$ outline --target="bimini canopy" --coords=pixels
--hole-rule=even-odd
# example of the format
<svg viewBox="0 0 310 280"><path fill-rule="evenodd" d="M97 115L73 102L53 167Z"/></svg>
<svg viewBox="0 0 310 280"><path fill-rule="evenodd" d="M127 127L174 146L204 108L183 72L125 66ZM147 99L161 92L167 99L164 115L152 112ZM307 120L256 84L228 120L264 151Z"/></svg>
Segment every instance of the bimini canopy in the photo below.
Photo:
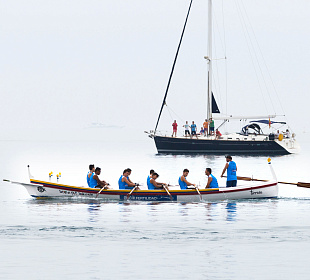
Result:
<svg viewBox="0 0 310 280"><path fill-rule="evenodd" d="M257 123L270 124L268 123L273 124L277 124L275 123L282 124L286 124L286 122L278 122L267 120L258 120L254 121L250 121L250 123Z"/></svg>
<svg viewBox="0 0 310 280"><path fill-rule="evenodd" d="M242 133L246 135L248 134L248 129L252 129L255 131L253 132L259 134L263 134L263 133L259 125L255 123L250 123L252 124L249 124L243 127L242 129Z"/></svg>

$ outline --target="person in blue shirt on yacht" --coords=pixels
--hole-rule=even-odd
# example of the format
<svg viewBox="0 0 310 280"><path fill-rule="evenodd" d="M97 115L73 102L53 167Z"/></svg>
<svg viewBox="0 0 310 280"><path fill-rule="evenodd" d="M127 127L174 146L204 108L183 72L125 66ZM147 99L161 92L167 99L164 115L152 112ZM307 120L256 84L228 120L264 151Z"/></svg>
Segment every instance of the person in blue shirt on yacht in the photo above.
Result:
<svg viewBox="0 0 310 280"><path fill-rule="evenodd" d="M100 188L109 189L108 185L109 185L106 181L102 180L99 179L99 175L101 174L101 168L97 167L96 166L95 172L91 174L89 183L89 187L92 188Z"/></svg>
<svg viewBox="0 0 310 280"><path fill-rule="evenodd" d="M188 181L187 181L186 177L188 176L189 172L188 168L183 170L183 175L179 177L178 183L179 183L181 189L183 190L188 188L188 186L193 186L195 187L196 185L191 183Z"/></svg>
<svg viewBox="0 0 310 280"><path fill-rule="evenodd" d="M237 166L235 162L233 160L232 162L232 157L229 155L228 155L224 157L226 157L226 162L227 162L222 172L221 177L223 177L227 169L227 178L226 187L235 187L237 184L237 173L236 175L237 170Z"/></svg>
<svg viewBox="0 0 310 280"><path fill-rule="evenodd" d="M211 188L218 188L219 186L218 187L218 182L216 178L211 174L212 172L211 168L206 168L205 173L208 177L208 181L206 187L206 189Z"/></svg>
<svg viewBox="0 0 310 280"><path fill-rule="evenodd" d="M119 189L125 189L130 190L134 188L137 188L135 189L139 190L139 184L133 183L129 178L129 177L131 174L131 170L132 169L128 168L123 171L123 176L122 174L118 181L119 187Z"/></svg>
<svg viewBox="0 0 310 280"><path fill-rule="evenodd" d="M89 172L87 174L87 183L90 188L90 184L89 181L90 183L90 179L91 175L95 172L95 166L92 164L90 164L89 167Z"/></svg>
<svg viewBox="0 0 310 280"><path fill-rule="evenodd" d="M155 171L151 176L150 180L148 182L148 188L149 190L164 189L165 186L168 190L168 184L164 183L155 182L157 181L156 180L159 176Z"/></svg>
<svg viewBox="0 0 310 280"><path fill-rule="evenodd" d="M191 128L191 138L195 135L198 140L197 131L197 127L195 123L193 122L195 121L192 121Z"/></svg>

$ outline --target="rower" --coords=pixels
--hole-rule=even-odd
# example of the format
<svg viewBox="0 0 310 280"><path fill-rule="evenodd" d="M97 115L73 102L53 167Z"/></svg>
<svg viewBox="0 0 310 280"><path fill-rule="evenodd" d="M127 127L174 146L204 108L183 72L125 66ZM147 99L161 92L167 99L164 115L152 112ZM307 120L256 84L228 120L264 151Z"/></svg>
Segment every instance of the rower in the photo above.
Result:
<svg viewBox="0 0 310 280"><path fill-rule="evenodd" d="M101 168L97 167L96 166L95 172L90 176L90 180L89 184L90 188L100 188L109 189L108 186L109 184L103 180L101 180L100 181L99 176L101 173Z"/></svg>
<svg viewBox="0 0 310 280"><path fill-rule="evenodd" d="M208 182L206 186L206 190L208 188L218 188L219 186L218 187L218 182L216 178L211 174L212 172L211 168L206 168L205 173L208 177Z"/></svg>
<svg viewBox="0 0 310 280"><path fill-rule="evenodd" d="M153 173L155 172L152 168L150 171L150 174L147 178L147 187L149 184L149 182Z"/></svg>
<svg viewBox="0 0 310 280"><path fill-rule="evenodd" d="M229 155L228 155L224 157L226 157L226 162L227 162L222 172L221 176L222 178L224 174L227 169L227 178L226 187L235 187L237 184L237 173L236 175L237 168L236 164L233 160L232 162L232 157Z"/></svg>
<svg viewBox="0 0 310 280"><path fill-rule="evenodd" d="M196 185L191 183L187 181L186 177L188 176L189 172L188 168L183 170L183 175L179 177L178 183L179 183L181 189L183 190L188 188L188 186L193 186L195 187Z"/></svg>
<svg viewBox="0 0 310 280"><path fill-rule="evenodd" d="M159 176L155 171L151 176L150 181L148 183L148 189L151 190L160 189L164 189L164 185L167 189L168 184L164 183L160 183L156 182L156 180Z"/></svg>
<svg viewBox="0 0 310 280"><path fill-rule="evenodd" d="M90 164L89 167L89 172L87 174L87 183L90 188L90 184L89 181L90 183L90 179L91 175L95 172L95 166L92 164Z"/></svg>
<svg viewBox="0 0 310 280"><path fill-rule="evenodd" d="M119 187L119 189L133 189L135 186L138 191L139 189L139 184L133 183L129 178L130 173L131 175L131 170L132 169L128 168L123 171L123 176L122 174L118 181Z"/></svg>

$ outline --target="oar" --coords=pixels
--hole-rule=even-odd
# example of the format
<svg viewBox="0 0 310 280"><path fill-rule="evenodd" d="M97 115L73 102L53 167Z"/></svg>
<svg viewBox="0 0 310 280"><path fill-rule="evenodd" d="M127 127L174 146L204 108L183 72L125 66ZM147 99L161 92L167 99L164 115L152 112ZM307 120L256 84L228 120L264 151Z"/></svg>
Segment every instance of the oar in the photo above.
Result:
<svg viewBox="0 0 310 280"><path fill-rule="evenodd" d="M170 197L170 198L172 202L173 198L169 191L168 190L164 184L163 187L167 193Z"/></svg>
<svg viewBox="0 0 310 280"><path fill-rule="evenodd" d="M130 192L130 193L127 194L127 200L128 200L130 196L133 192L138 186L137 184Z"/></svg>
<svg viewBox="0 0 310 280"><path fill-rule="evenodd" d="M310 188L310 183L300 182L296 183L286 182L278 181L278 183L283 184L295 185L299 187ZM253 181L257 181L266 182L270 180L257 179L249 177L245 177L237 176L237 180ZM225 177L227 176L222 176Z"/></svg>
<svg viewBox="0 0 310 280"><path fill-rule="evenodd" d="M99 195L105 187L109 185L109 182L108 184L101 188L99 192L96 194L96 198L98 198Z"/></svg>
<svg viewBox="0 0 310 280"><path fill-rule="evenodd" d="M202 196L198 188L198 187L195 186L195 188L197 192L200 196L200 200L204 200L202 198Z"/></svg>

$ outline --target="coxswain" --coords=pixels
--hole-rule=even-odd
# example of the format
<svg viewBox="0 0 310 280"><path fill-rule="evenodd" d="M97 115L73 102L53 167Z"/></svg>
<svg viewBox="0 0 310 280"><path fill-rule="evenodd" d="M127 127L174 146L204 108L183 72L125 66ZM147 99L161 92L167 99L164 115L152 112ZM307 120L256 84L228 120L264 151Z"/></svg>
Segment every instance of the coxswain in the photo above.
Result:
<svg viewBox="0 0 310 280"><path fill-rule="evenodd" d="M178 183L179 183L181 189L183 190L188 188L188 186L193 186L195 187L196 185L191 183L188 181L187 181L186 177L188 176L189 172L188 168L183 170L183 175L179 177Z"/></svg>
<svg viewBox="0 0 310 280"><path fill-rule="evenodd" d="M168 188L168 184L164 183L162 183L156 182L156 180L159 176L155 171L151 176L150 181L148 183L148 189L151 190L160 189L164 189L164 185L167 189Z"/></svg>
<svg viewBox="0 0 310 280"><path fill-rule="evenodd" d="M206 187L206 189L211 188L218 188L219 186L218 187L218 182L216 178L211 174L212 172L211 168L206 168L205 173L208 177L208 181Z"/></svg>
<svg viewBox="0 0 310 280"><path fill-rule="evenodd" d="M95 166L92 164L89 165L89 170L87 174L87 183L90 188L90 184L89 181L90 183L90 179L91 175L95 172Z"/></svg>
<svg viewBox="0 0 310 280"><path fill-rule="evenodd" d="M237 170L237 166L235 162L233 160L232 162L232 157L229 155L227 155L226 158L226 162L227 162L222 172L221 177L223 177L227 169L227 178L226 187L235 187L237 184L237 176L236 172Z"/></svg>
<svg viewBox="0 0 310 280"><path fill-rule="evenodd" d="M109 189L108 185L109 185L106 181L102 180L99 179L99 175L101 174L101 168L97 167L96 166L95 172L90 176L90 180L89 184L90 188L100 188Z"/></svg>
<svg viewBox="0 0 310 280"><path fill-rule="evenodd" d="M138 191L139 189L139 184L133 183L129 178L130 173L131 175L131 170L132 169L128 168L123 171L123 176L122 174L118 181L119 187L119 189L133 189L135 186Z"/></svg>

